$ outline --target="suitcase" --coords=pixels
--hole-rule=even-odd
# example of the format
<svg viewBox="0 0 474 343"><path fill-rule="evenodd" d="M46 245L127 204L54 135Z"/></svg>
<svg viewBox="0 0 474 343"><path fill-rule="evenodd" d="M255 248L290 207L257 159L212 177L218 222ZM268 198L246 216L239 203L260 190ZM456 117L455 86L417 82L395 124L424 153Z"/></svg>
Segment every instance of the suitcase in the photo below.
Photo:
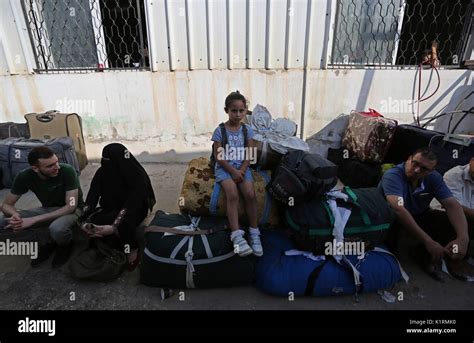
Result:
<svg viewBox="0 0 474 343"><path fill-rule="evenodd" d="M28 158L28 154L34 147L41 146L46 146L53 150L61 163L67 163L74 167L78 175L80 174L79 166L73 145L72 139L69 137L63 137L47 140L16 138L11 138L4 140L0 140L0 168L3 174L2 181L4 187L9 188L12 186L14 178L18 175L19 172L29 167Z"/></svg>
<svg viewBox="0 0 474 343"><path fill-rule="evenodd" d="M7 122L3 123L0 123L0 139L15 138L30 138L30 134L29 130L28 125L27 123L20 123Z"/></svg>
<svg viewBox="0 0 474 343"><path fill-rule="evenodd" d="M27 120L32 138L37 139L45 139L58 138L68 136L73 140L79 166L82 171L88 163L82 127L82 121L79 115L75 113L60 113L55 110L51 110L44 113L30 113L25 115L25 119Z"/></svg>
<svg viewBox="0 0 474 343"><path fill-rule="evenodd" d="M348 126L343 138L342 145L354 153L357 158L361 161L376 162L382 163L392 141L397 125L397 121L385 118L372 109L371 112L363 113L353 111L350 115Z"/></svg>
<svg viewBox="0 0 474 343"><path fill-rule="evenodd" d="M455 166L468 164L471 158L474 157L474 136L465 136L450 134L440 134L442 135L437 135L431 138L429 145L430 149L437 155L438 161L435 169L442 175Z"/></svg>
<svg viewBox="0 0 474 343"><path fill-rule="evenodd" d="M385 155L384 163L389 163L398 164L406 161L411 154L418 149L424 147L428 147L432 138L437 135L444 135L444 133L426 129L412 125L400 125L396 128L394 137L386 156Z"/></svg>

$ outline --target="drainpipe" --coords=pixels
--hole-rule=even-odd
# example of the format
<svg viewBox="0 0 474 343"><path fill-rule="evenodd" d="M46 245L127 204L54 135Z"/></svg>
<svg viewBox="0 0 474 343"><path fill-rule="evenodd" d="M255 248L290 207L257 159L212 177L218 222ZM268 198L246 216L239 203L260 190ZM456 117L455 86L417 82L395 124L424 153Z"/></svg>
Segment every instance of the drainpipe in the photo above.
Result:
<svg viewBox="0 0 474 343"><path fill-rule="evenodd" d="M307 11L306 26L305 49L304 59L303 74L302 100L302 104L300 124L300 138L304 140L304 121L306 114L306 99L307 83L307 79L309 59L309 43L311 39L311 32L310 32L312 16L311 15L312 0L308 0Z"/></svg>

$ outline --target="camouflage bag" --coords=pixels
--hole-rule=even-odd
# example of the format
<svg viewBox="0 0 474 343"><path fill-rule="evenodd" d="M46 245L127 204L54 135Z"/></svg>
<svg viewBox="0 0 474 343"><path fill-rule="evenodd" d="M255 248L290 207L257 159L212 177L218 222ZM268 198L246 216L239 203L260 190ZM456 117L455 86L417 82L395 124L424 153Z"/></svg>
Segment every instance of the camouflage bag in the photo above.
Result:
<svg viewBox="0 0 474 343"><path fill-rule="evenodd" d="M393 139L397 125L397 121L385 118L375 110L369 109L370 112L359 112L353 111L350 115L348 127L343 138L342 145L355 155L360 161L375 162L382 163Z"/></svg>

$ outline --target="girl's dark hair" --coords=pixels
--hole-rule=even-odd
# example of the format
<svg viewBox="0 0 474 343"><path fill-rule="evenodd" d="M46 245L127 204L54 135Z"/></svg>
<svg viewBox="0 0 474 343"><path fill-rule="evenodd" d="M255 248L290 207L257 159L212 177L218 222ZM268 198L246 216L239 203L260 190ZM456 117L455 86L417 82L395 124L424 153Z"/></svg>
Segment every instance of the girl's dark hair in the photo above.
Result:
<svg viewBox="0 0 474 343"><path fill-rule="evenodd" d="M244 105L247 106L247 102L245 97L237 90L237 91L231 93L226 97L225 102L225 110L227 110L231 105L233 101L239 100L243 101Z"/></svg>

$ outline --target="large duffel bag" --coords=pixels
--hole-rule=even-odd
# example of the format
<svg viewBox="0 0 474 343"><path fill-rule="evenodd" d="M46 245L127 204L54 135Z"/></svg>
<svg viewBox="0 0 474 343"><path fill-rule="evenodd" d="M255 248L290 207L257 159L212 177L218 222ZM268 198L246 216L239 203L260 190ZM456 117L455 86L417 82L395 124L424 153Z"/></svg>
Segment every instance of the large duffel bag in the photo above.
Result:
<svg viewBox="0 0 474 343"><path fill-rule="evenodd" d="M442 175L455 166L468 164L471 158L474 157L474 136L466 136L450 134L446 134L442 135L437 135L431 138L429 145L430 149L437 155L437 159L436 170Z"/></svg>
<svg viewBox="0 0 474 343"><path fill-rule="evenodd" d="M69 164L80 174L79 166L73 145L72 139L69 137L64 137L46 140L17 138L11 138L3 140L0 140L0 168L3 174L3 178L2 179L4 187L9 188L12 186L14 178L18 175L19 172L29 167L28 159L28 155L34 147L45 146L49 148L55 153L59 160L59 162Z"/></svg>
<svg viewBox="0 0 474 343"><path fill-rule="evenodd" d="M179 202L180 210L182 213L189 214L196 216L226 216L226 200L224 192L219 184L215 182L215 176L209 165L209 160L205 158L198 158L191 161L185 174ZM251 170L254 182L254 186L257 199L257 209L259 225L267 225L274 226L278 225L278 211L270 195L266 192L265 187L270 181L270 177L269 172ZM242 223L247 223L247 217L243 198L241 197L239 203L239 218Z"/></svg>
<svg viewBox="0 0 474 343"><path fill-rule="evenodd" d="M364 112L363 113L353 111L350 115L349 124L343 138L342 145L354 153L357 158L361 161L379 162L382 163L393 139L397 125L397 121L385 118L374 110L368 113Z"/></svg>
<svg viewBox="0 0 474 343"><path fill-rule="evenodd" d="M141 282L146 285L156 287L179 288L201 288L224 287L248 285L254 281L255 266L254 257L240 257L234 253L234 248L230 239L230 231L225 227L226 219L217 217L189 217L178 214L168 214L159 210L145 232L145 246L140 273Z"/></svg>
<svg viewBox="0 0 474 343"><path fill-rule="evenodd" d="M316 154L312 154L299 150L295 150L286 154L272 176L272 179L267 189L274 198L286 205L292 206L294 203L316 198L333 188L337 183L337 166L324 158Z"/></svg>
<svg viewBox="0 0 474 343"><path fill-rule="evenodd" d="M347 202L341 199L336 200L337 206L350 209L351 213L343 232L345 241L359 241L364 242L366 250L383 242L395 218L395 214L380 191L376 188L370 188L352 189L346 186L341 191L349 197ZM319 255L324 254L327 242L332 242L334 238L333 234L335 219L326 198L308 201L286 209L285 217L290 230L295 232L295 240L301 249L313 252Z"/></svg>
<svg viewBox="0 0 474 343"><path fill-rule="evenodd" d="M377 186L382 174L382 167L380 163L368 162L363 162L352 156L348 150L343 148L337 149L328 148L327 158L338 166L337 177L347 186L354 188L360 188L375 187Z"/></svg>
<svg viewBox="0 0 474 343"><path fill-rule="evenodd" d="M418 149L424 147L428 147L432 138L438 135L444 135L444 133L426 129L412 125L407 125L403 124L397 126L393 140L384 159L384 163L389 163L398 164L406 161L411 154Z"/></svg>
<svg viewBox="0 0 474 343"><path fill-rule="evenodd" d="M32 138L39 139L46 139L57 138L67 136L71 137L79 164L80 170L84 169L88 162L82 126L82 121L79 115L75 113L61 113L55 110L51 110L44 113L30 113L25 115L25 119L27 120Z"/></svg>
<svg viewBox="0 0 474 343"><path fill-rule="evenodd" d="M30 138L29 128L27 123L22 123L7 122L3 123L0 123L0 139L15 138Z"/></svg>
<svg viewBox="0 0 474 343"><path fill-rule="evenodd" d="M265 253L258 261L256 269L256 287L260 290L271 295L287 297L291 295L298 296L328 296L348 294L375 292L380 289L389 288L402 279L408 282L408 277L399 264L396 258L386 250L379 248L366 252L362 260L355 256L346 256L357 271L357 275L353 268L344 262L340 264L330 257L318 256L312 256L300 251L295 251L295 246L282 232L272 231L265 231L262 237L262 242Z"/></svg>

